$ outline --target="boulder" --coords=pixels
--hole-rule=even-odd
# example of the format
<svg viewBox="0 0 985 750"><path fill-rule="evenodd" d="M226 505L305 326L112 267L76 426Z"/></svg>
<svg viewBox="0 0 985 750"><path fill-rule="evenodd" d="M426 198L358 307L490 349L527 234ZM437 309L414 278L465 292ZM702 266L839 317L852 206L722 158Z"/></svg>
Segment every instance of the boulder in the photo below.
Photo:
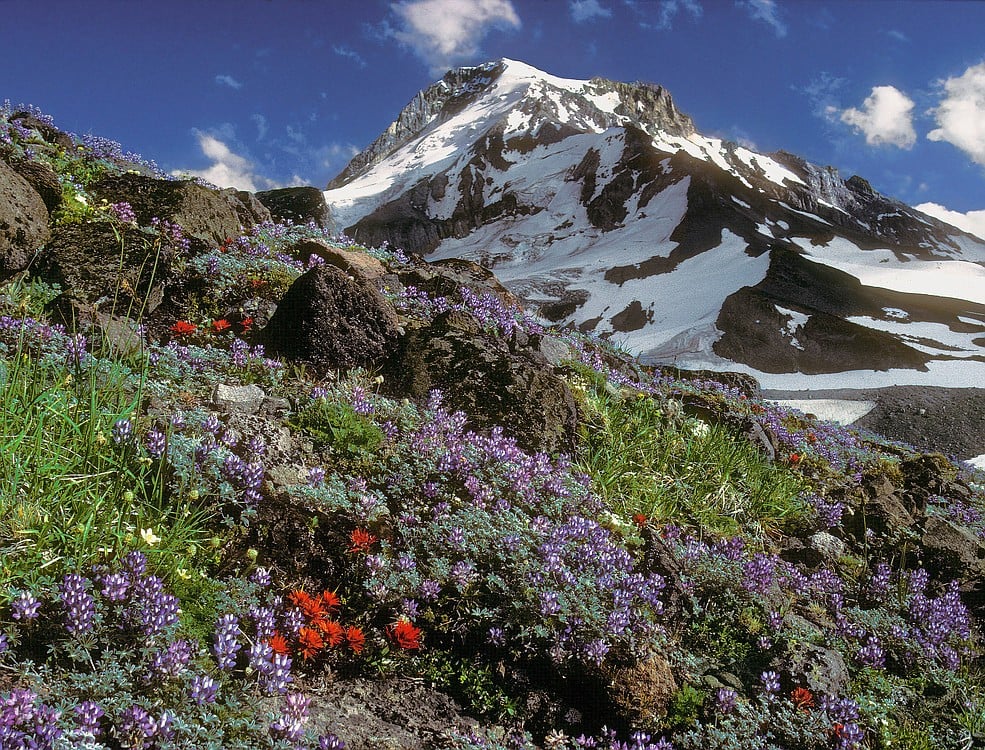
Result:
<svg viewBox="0 0 985 750"><path fill-rule="evenodd" d="M164 284L169 275L174 250L154 242L154 238L135 228L121 226L119 238L109 222L66 224L58 227L32 270L33 275L63 288L62 306L68 300L89 304L100 311L137 317L138 313L152 313L163 300Z"/></svg>
<svg viewBox="0 0 985 750"><path fill-rule="evenodd" d="M525 449L550 453L573 451L578 419L576 403L565 382L555 374L544 356L529 347L512 352L508 341L487 333L473 316L459 311L450 311L437 316L431 324L409 330L401 341L400 350L386 365L385 387L394 395L423 400L434 388L448 395L448 402L464 412L473 428L486 429L499 425Z"/></svg>
<svg viewBox="0 0 985 750"><path fill-rule="evenodd" d="M498 281L493 272L474 262L462 259L448 259L429 263L421 264L399 274L399 281L406 286L412 286L427 293L432 297L444 296L450 298L457 297L460 287L466 287L480 294L493 293L508 304L520 306L520 300Z"/></svg>
<svg viewBox="0 0 985 750"><path fill-rule="evenodd" d="M240 385L230 385L217 383L213 392L212 400L216 407L221 411L232 413L239 413L252 415L258 412L265 397L264 391L254 384Z"/></svg>
<svg viewBox="0 0 985 750"><path fill-rule="evenodd" d="M260 337L268 352L281 355L309 365L317 372L374 365L396 350L399 333L397 315L392 306L374 286L358 277L350 277L340 269L322 264L310 270L297 279L287 291Z"/></svg>
<svg viewBox="0 0 985 750"><path fill-rule="evenodd" d="M816 695L826 694L831 695L841 695L848 684L850 676L846 662L838 651L808 641L790 640L782 655L771 661L770 667L780 673L787 672L793 685L805 687Z"/></svg>
<svg viewBox="0 0 985 750"><path fill-rule="evenodd" d="M18 111L10 115L9 119L11 123L16 122L22 127L36 131L45 142L69 150L73 149L75 145L70 135L26 111Z"/></svg>
<svg viewBox="0 0 985 750"><path fill-rule="evenodd" d="M235 204L240 201L235 196L202 186L191 180L174 181L127 173L106 178L92 187L91 191L95 197L113 203L124 201L130 203L141 225L149 225L154 217L179 224L191 242L194 251L201 252L220 245L227 239L240 235L242 223Z"/></svg>
<svg viewBox="0 0 985 750"><path fill-rule="evenodd" d="M669 662L661 655L655 654L647 658L625 664L603 665L602 670L608 682L608 697L617 716L633 726L654 726L665 716L671 699L678 690Z"/></svg>
<svg viewBox="0 0 985 750"><path fill-rule="evenodd" d="M62 187L56 172L44 162L28 159L19 159L10 165L20 176L24 178L39 195L50 213L55 211L62 203Z"/></svg>
<svg viewBox="0 0 985 750"><path fill-rule="evenodd" d="M243 227L248 227L272 220L271 213L267 208L254 194L247 191L228 188L221 191L235 211Z"/></svg>
<svg viewBox="0 0 985 750"><path fill-rule="evenodd" d="M318 239L305 239L288 248L288 253L306 263L312 255L322 258L328 264L340 269L346 273L378 286L378 282L386 275L387 271L381 262L366 252L345 250L335 247L326 241Z"/></svg>
<svg viewBox="0 0 985 750"><path fill-rule="evenodd" d="M319 189L309 186L300 186L257 192L256 197L269 211L275 221L302 224L312 222L324 229L332 229L333 223L323 193Z"/></svg>
<svg viewBox="0 0 985 750"><path fill-rule="evenodd" d="M0 202L0 280L26 268L35 254L49 238L49 213L41 197L35 189L5 161L0 160L0 194L3 198Z"/></svg>

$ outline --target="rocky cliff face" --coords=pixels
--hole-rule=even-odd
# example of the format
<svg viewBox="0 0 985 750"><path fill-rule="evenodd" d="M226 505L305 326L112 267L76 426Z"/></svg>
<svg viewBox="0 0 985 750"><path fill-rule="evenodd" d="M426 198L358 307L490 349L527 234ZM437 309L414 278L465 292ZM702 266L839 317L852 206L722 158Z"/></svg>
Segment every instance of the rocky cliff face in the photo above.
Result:
<svg viewBox="0 0 985 750"><path fill-rule="evenodd" d="M463 257L488 265L514 291L552 320L617 340L651 360L711 368L745 365L755 374L886 372L909 371L904 380L970 385L980 379L973 366L985 361L985 243L878 192L859 175L847 179L789 153L759 154L736 144L701 135L665 89L655 85L561 79L512 60L452 72L416 98L386 133L340 175L324 195L340 228L370 246L387 242L436 259Z"/></svg>

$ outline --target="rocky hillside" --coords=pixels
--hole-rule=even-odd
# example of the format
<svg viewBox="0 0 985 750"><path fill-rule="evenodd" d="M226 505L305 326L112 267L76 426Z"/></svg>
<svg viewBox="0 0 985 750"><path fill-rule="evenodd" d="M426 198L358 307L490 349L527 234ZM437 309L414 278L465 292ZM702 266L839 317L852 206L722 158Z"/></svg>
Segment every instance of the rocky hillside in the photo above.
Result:
<svg viewBox="0 0 985 750"><path fill-rule="evenodd" d="M492 269L508 288L551 321L603 336L656 363L747 371L775 388L980 384L985 340L985 243L874 190L863 177L841 178L833 169L816 166L788 153L760 154L739 145L702 135L659 85L561 79L516 61L505 60L453 71L412 100L386 132L331 182L325 195L338 228L368 245L389 243L434 259L465 257ZM823 386L806 378L825 374Z"/></svg>
<svg viewBox="0 0 985 750"><path fill-rule="evenodd" d="M0 748L585 748L968 748L985 741L980 626L985 610L985 477L940 455L815 419L760 399L756 381L741 373L690 373L655 369L588 335L538 322L491 272L468 260L423 261L392 247L371 249L325 232L311 189L257 196L164 177L111 142L66 135L36 110L2 111L0 144L0 260Z"/></svg>

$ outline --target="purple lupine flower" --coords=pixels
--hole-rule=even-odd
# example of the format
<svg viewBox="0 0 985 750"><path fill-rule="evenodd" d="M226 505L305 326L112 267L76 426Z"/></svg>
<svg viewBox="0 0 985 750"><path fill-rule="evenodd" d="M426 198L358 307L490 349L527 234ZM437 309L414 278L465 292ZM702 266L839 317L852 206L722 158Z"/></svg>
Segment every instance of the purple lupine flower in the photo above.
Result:
<svg viewBox="0 0 985 750"><path fill-rule="evenodd" d="M126 599L131 582L129 576L124 573L118 572L106 574L100 578L102 596L109 601L122 601Z"/></svg>
<svg viewBox="0 0 985 750"><path fill-rule="evenodd" d="M883 668L885 664L885 655L878 637L873 635L869 637L865 645L858 649L856 656L859 662L866 666L877 668Z"/></svg>
<svg viewBox="0 0 985 750"><path fill-rule="evenodd" d="M130 203L125 201L109 204L109 210L113 217L122 223L132 223L136 221L136 215Z"/></svg>
<svg viewBox="0 0 985 750"><path fill-rule="evenodd" d="M9 649L9 639L6 633L0 631L0 655L6 653Z"/></svg>
<svg viewBox="0 0 985 750"><path fill-rule="evenodd" d="M427 601L433 601L437 599L441 589L440 585L436 580L423 580L419 589L419 597Z"/></svg>
<svg viewBox="0 0 985 750"><path fill-rule="evenodd" d="M117 444L123 444L129 441L133 434L132 422L128 419L119 419L114 424L112 431L112 435L113 441Z"/></svg>
<svg viewBox="0 0 985 750"><path fill-rule="evenodd" d="M218 275L220 267L220 258L214 254L210 254L206 260L206 271L209 276L214 276Z"/></svg>
<svg viewBox="0 0 985 750"><path fill-rule="evenodd" d="M133 551L124 556L122 562L122 566L129 575L134 578L141 576L146 572L147 564L147 559L144 553L137 551Z"/></svg>
<svg viewBox="0 0 985 750"><path fill-rule="evenodd" d="M292 659L287 654L274 654L271 658L268 669L261 677L261 685L266 692L271 695L285 693L293 680L291 673L292 665Z"/></svg>
<svg viewBox="0 0 985 750"><path fill-rule="evenodd" d="M371 415L375 411L373 406L369 401L365 389L359 386L354 386L352 394L351 403L356 413L362 415Z"/></svg>
<svg viewBox="0 0 985 750"><path fill-rule="evenodd" d="M747 591L765 594L773 584L776 564L775 559L758 552L754 557L743 566L743 586Z"/></svg>
<svg viewBox="0 0 985 750"><path fill-rule="evenodd" d="M192 656L193 648L190 641L183 639L178 639L169 644L166 649L157 651L152 658L150 664L150 671L152 679L166 679L180 676L185 670Z"/></svg>
<svg viewBox="0 0 985 750"><path fill-rule="evenodd" d="M884 562L880 562L876 564L875 569L869 581L866 589L869 597L875 601L884 601L888 593L892 574L889 565Z"/></svg>
<svg viewBox="0 0 985 750"><path fill-rule="evenodd" d="M59 585L59 589L63 605L67 631L72 634L84 633L92 630L95 614L95 602L88 590L90 582L87 578L77 574L67 574Z"/></svg>
<svg viewBox="0 0 985 750"><path fill-rule="evenodd" d="M211 677L207 675L197 674L192 677L189 687L189 696L193 702L200 706L212 703L216 700L219 686L217 682Z"/></svg>
<svg viewBox="0 0 985 750"><path fill-rule="evenodd" d="M781 687L779 674L774 671L766 671L762 673L760 678L763 684L763 690L768 694L775 694L779 692Z"/></svg>
<svg viewBox="0 0 985 750"><path fill-rule="evenodd" d="M299 609L292 607L283 613L282 617L283 631L292 636L296 636L301 627L306 626L307 622L303 614Z"/></svg>
<svg viewBox="0 0 985 750"><path fill-rule="evenodd" d="M204 432L209 433L214 437L217 437L222 427L222 425L218 418L218 416L214 414L210 414L201 424L201 428Z"/></svg>
<svg viewBox="0 0 985 750"><path fill-rule="evenodd" d="M28 591L21 591L14 599L11 604L11 617L15 620L35 620L38 616L38 610L42 603Z"/></svg>
<svg viewBox="0 0 985 750"><path fill-rule="evenodd" d="M307 481L308 485L314 488L320 487L324 484L326 473L324 468L316 466L309 469L307 476Z"/></svg>
<svg viewBox="0 0 985 750"><path fill-rule="evenodd" d="M135 609L137 624L145 636L153 636L178 623L179 600L172 594L166 591L162 580L156 576L145 576L136 581L131 590L131 600Z"/></svg>
<svg viewBox="0 0 985 750"><path fill-rule="evenodd" d="M609 650L609 645L602 639L594 639L586 645L584 651L586 659L597 666L600 666Z"/></svg>
<svg viewBox="0 0 985 750"><path fill-rule="evenodd" d="M99 721L105 713L103 709L96 703L92 701L85 701L75 706L73 710L76 718L76 725L80 732L96 737L100 732Z"/></svg>
<svg viewBox="0 0 985 750"><path fill-rule="evenodd" d="M494 646L500 647L505 645L506 641L503 629L499 627L491 627L488 632L487 638L487 642Z"/></svg>
<svg viewBox="0 0 985 750"><path fill-rule="evenodd" d="M474 564L470 561L466 560L462 560L454 564L449 573L450 577L454 580L460 589L466 589L477 577Z"/></svg>
<svg viewBox="0 0 985 750"><path fill-rule="evenodd" d="M233 669L236 662L236 654L243 647L237 640L240 633L238 618L230 613L221 617L217 623L214 636L213 651L219 668L226 671Z"/></svg>
<svg viewBox="0 0 985 750"><path fill-rule="evenodd" d="M551 616L557 614L560 610L560 604L558 600L558 593L555 591L540 592L539 597L540 611L543 616Z"/></svg>
<svg viewBox="0 0 985 750"><path fill-rule="evenodd" d="M304 735L304 725L308 718L310 699L299 693L287 694L284 700L281 716L270 725L271 734L276 738L284 739L293 744L300 745Z"/></svg>
<svg viewBox="0 0 985 750"><path fill-rule="evenodd" d="M149 455L154 458L160 458L164 454L166 446L166 439L165 434L156 428L151 428L148 432L146 438L146 445Z"/></svg>
<svg viewBox="0 0 985 750"><path fill-rule="evenodd" d="M465 533L460 527L453 527L449 533L447 542L454 549L459 550L463 548L465 544Z"/></svg>
<svg viewBox="0 0 985 750"><path fill-rule="evenodd" d="M330 733L326 735L320 735L318 741L318 750L345 750L345 743L334 734Z"/></svg>
<svg viewBox="0 0 985 750"><path fill-rule="evenodd" d="M715 696L716 709L723 714L729 714L733 712L737 705L737 694L735 690L727 687L722 687L717 690Z"/></svg>
<svg viewBox="0 0 985 750"><path fill-rule="evenodd" d="M271 584L271 577L269 569L265 567L259 566L249 575L249 580L262 587L269 587Z"/></svg>
<svg viewBox="0 0 985 750"><path fill-rule="evenodd" d="M88 342L87 338L81 333L75 333L66 343L65 347L66 359L73 367L80 367L85 360L88 354L87 350Z"/></svg>

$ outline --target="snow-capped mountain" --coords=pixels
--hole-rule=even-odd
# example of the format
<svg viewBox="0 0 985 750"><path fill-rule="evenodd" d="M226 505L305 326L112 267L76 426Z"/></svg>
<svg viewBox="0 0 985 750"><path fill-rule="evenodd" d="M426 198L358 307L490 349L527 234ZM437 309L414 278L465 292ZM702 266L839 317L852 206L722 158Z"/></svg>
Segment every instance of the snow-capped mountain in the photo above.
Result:
<svg viewBox="0 0 985 750"><path fill-rule="evenodd" d="M329 184L325 197L337 226L367 245L391 243L433 259L463 257L480 262L549 319L610 337L652 361L691 367L745 369L773 387L801 387L801 373L814 375L812 387L914 383L980 386L985 380L985 242L877 192L860 176L843 181L834 169L815 166L789 153L760 154L736 144L700 134L664 88L649 84L567 80L506 59L476 67L455 69L413 99L384 133Z"/></svg>

